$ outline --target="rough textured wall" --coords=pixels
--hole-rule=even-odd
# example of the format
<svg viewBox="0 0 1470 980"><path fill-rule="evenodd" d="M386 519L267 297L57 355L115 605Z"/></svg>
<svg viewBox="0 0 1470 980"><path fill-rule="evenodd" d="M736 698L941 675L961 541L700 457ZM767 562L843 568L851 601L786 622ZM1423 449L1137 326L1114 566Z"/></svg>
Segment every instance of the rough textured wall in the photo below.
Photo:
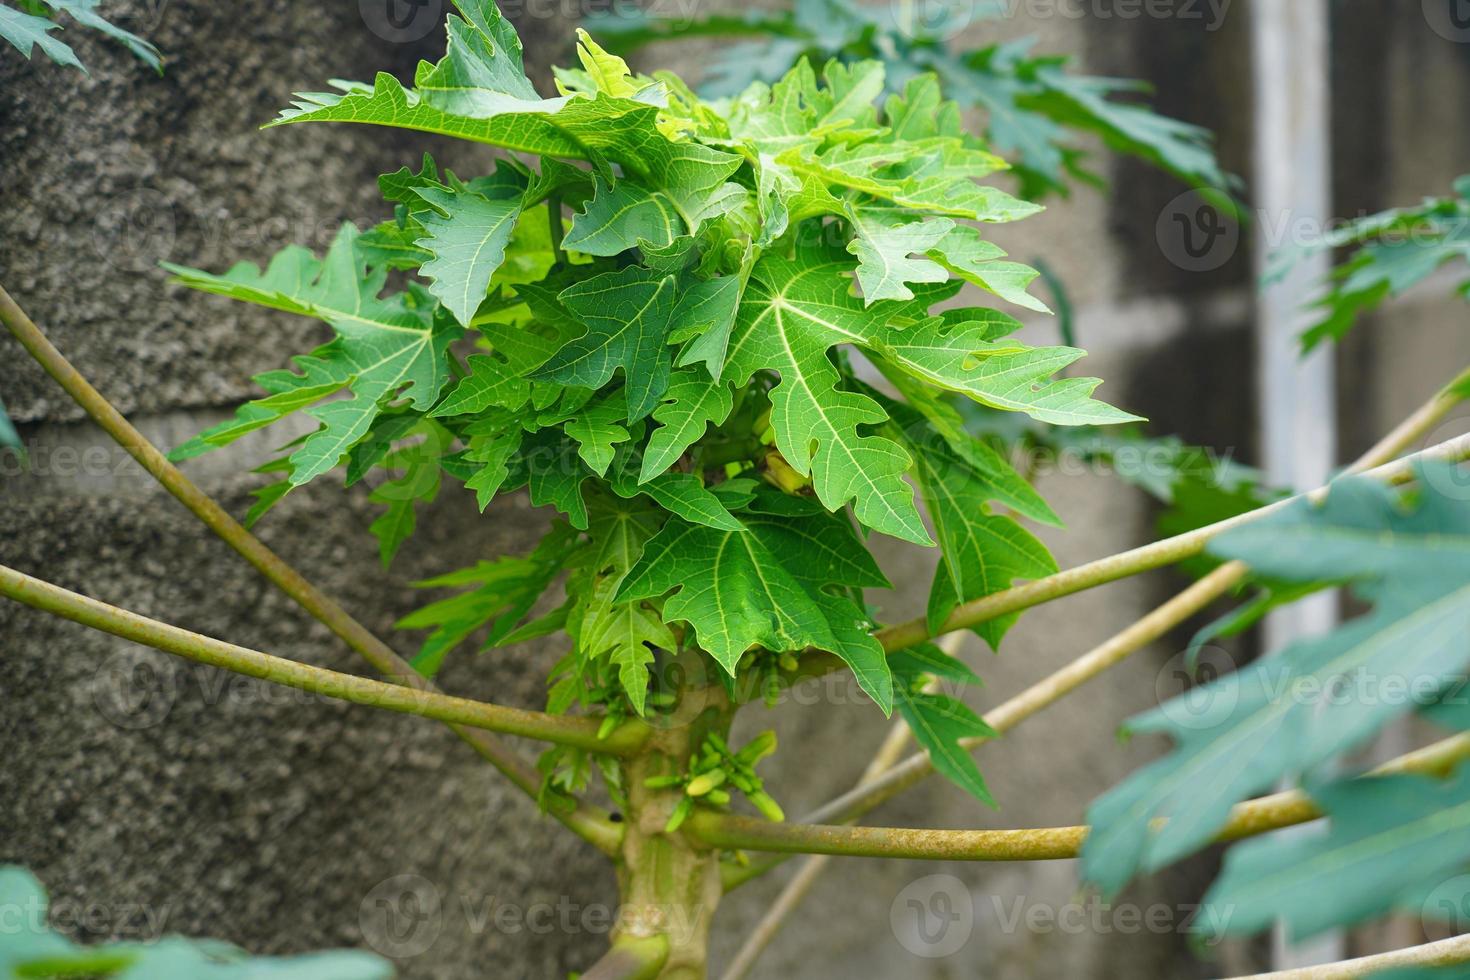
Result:
<svg viewBox="0 0 1470 980"><path fill-rule="evenodd" d="M369 942L399 954L406 978L553 977L589 963L603 943L598 928L517 929L515 909L612 903L613 880L600 859L536 813L454 738L432 723L267 691L7 604L0 606L0 747L0 859L34 866L67 914L97 910L78 935L150 937L157 928L223 937L269 953ZM90 377L160 445L178 444L250 392L248 377L315 340L320 327L167 286L158 259L219 268L297 240L321 249L342 220L378 220L374 175L414 161L427 146L467 173L485 162L485 153L405 134L345 127L257 130L297 89L386 68L403 76L442 39L392 43L367 29L358 4L170 3L138 4L138 21L171 57L168 76L156 80L114 49L80 40L89 78L0 52L0 280ZM0 561L145 614L311 663L356 670L354 660L114 451L43 375L0 339L0 390L32 448L32 473L0 470ZM1147 168L1119 166L1116 204L1087 189L1003 236L1019 259L1043 254L1074 289L1088 372L1109 378L1108 396L1172 429L1247 457L1251 440L1248 254L1207 275L1172 266L1155 238L1155 221L1179 190ZM1103 930L1016 925L1015 916L1068 914L1077 896L1073 864L1001 868L853 861L836 864L761 965L762 977L1182 976L1250 967L1241 948L1213 967L1195 961L1176 932L1136 934L1106 911ZM1086 802L1158 748L1114 742L1116 721L1157 701L1160 670L1184 640L1160 642L1047 718L1028 723L984 756L983 767L1004 807L992 814L939 782L883 809L875 819L925 826L1005 827L1080 821ZM422 518L423 530L390 573L376 566L364 496L322 483L294 494L259 530L264 539L381 633L420 601L406 581L530 544L540 523L521 500L503 501L481 518L466 499L449 493ZM1001 25L1006 36L1040 32L1043 46L1080 55L1094 72L1150 76L1170 110L1220 128L1234 169L1249 161L1243 22L1233 15L1215 33L1189 22L1059 17ZM1169 594L1179 580L1162 575L1063 601L1025 619L998 659L971 641L965 652L988 681L972 702L990 707L1096 643ZM887 727L870 707L800 703L810 692L742 725L778 728L784 744L771 783L793 815L850 786ZM1050 537L1064 566L1100 556L1151 534L1149 506L1105 476L1049 474L1040 486L1071 527ZM966 942L946 958L919 958L902 915L910 886L935 873L953 875L974 909ZM450 690L536 707L553 648L532 646L489 658L458 657L444 676ZM1392 377L1425 383L1438 351L1427 333L1372 363L1373 400L1351 403L1375 430L1418 394L1393 394ZM1402 80L1426 69L1453 81L1464 60L1405 16L1374 79ZM189 469L237 515L257 479L244 474L272 445L262 436ZM1136 887L1124 903L1168 908L1174 925L1203 889L1209 857ZM1446 145L1344 205L1348 213L1436 190L1420 181L1464 155ZM781 875L732 895L720 910L716 956L727 957L779 887ZM886 549L883 562L901 591L880 601L897 617L918 610L933 562ZM562 52L561 21L520 18L534 74ZM439 913L381 921L407 891L440 896ZM1347 52L1367 48L1380 23L1363 15L1339 42ZM1442 331L1450 315L1433 303L1412 314ZM1389 171L1366 163L1353 188ZM1388 133L1353 146L1382 152Z"/></svg>
<svg viewBox="0 0 1470 980"><path fill-rule="evenodd" d="M98 913L78 934L95 941L110 933L148 939L157 929L226 938L263 952L299 951L369 941L406 954L406 977L470 977L563 975L599 956L603 936L500 931L485 925L490 902L612 901L613 879L598 855L537 812L449 732L432 723L293 696L246 684L6 603L0 607L0 746L0 860L30 864L53 892L66 924L79 909ZM76 364L159 444L173 446L251 393L248 377L313 344L325 327L168 286L160 259L220 269L241 258L260 260L293 240L322 249L343 221L381 221L375 178L433 148L447 164L471 172L488 159L482 150L362 127L259 129L299 89L386 69L407 75L417 57L443 50L440 31L413 45L385 41L366 27L358 4L194 3L138 4L134 20L170 56L166 77L156 79L117 50L68 31L91 76L0 54L0 280ZM348 650L275 591L120 454L7 339L0 362L0 391L32 449L28 476L7 456L0 511L0 561L138 612L285 656L346 670L361 669ZM480 518L466 498L448 495L424 522L422 543L387 575L375 560L367 501L324 482L293 495L259 530L263 539L381 634L421 600L405 582L532 544L541 519L510 499ZM539 708L548 651L533 647L489 661L467 658L444 678L453 690ZM261 439L189 471L238 515L259 480L245 473L274 444ZM402 875L422 875L444 898L439 922L389 935L372 908L418 885ZM544 66L564 35L535 20L525 27L530 63Z"/></svg>

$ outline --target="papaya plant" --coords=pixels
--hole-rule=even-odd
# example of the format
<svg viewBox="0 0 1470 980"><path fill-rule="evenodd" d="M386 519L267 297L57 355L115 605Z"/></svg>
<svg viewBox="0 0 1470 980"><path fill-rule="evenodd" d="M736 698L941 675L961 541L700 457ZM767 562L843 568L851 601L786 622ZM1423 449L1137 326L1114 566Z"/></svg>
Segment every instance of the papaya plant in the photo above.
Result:
<svg viewBox="0 0 1470 980"><path fill-rule="evenodd" d="M424 159L380 178L385 220L367 230L345 224L323 256L298 247L218 273L170 265L179 283L326 323L332 340L255 379L265 394L164 456L99 395L2 289L0 321L113 438L212 530L387 678L384 682L314 667L151 621L0 565L0 592L30 606L206 664L312 692L444 722L559 822L614 862L622 905L610 949L586 977L705 977L712 917L722 896L796 854L983 861L1082 858L1087 880L1107 890L1205 845L1332 816L1328 836L1243 845L1216 888L1252 909L1229 927L1254 930L1281 919L1300 935L1439 895L1467 861L1463 780L1440 781L1470 754L1463 732L1365 774L1327 763L1408 709L1463 728L1455 695L1470 610L1462 436L1411 452L1470 392L1462 380L1438 392L1325 493L1244 503L1226 518L1063 571L1026 524L1057 524L1055 512L958 407L1086 431L1138 421L1095 397L1097 379L1060 375L1083 351L1021 343L1012 309L1036 310L1032 270L1007 258L983 229L1039 210L991 182L1008 164L969 132L935 74L915 73L894 90L879 60L798 61L779 81L704 99L669 72L640 75L583 33L576 67L557 70L557 95L545 97L527 80L518 36L491 0L456 0L442 60L420 64L410 87L391 75L302 94L271 126L352 122L464 139L500 150L492 172L464 178ZM1255 580L1302 590L1349 584L1373 611L1338 631L1229 677L1211 725L1182 727L1168 704L1131 727L1175 733L1179 747L1095 804L1092 826L988 831L853 827L874 806L938 771L985 805L995 801L972 752L1117 664L1219 598ZM263 519L286 494L324 475L372 485L378 553L386 564L413 538L417 509L459 483L485 508L512 491L551 511L549 530L528 555L494 555L421 584L448 592L398 624L426 635L406 660L288 566L175 465L277 423L290 428L245 523ZM978 676L935 640L971 629L995 649L1026 609L1133 575L1195 561L1202 576L1175 599L981 717L956 696ZM860 786L792 823L762 762L778 749L770 733L732 745L731 722L801 679L850 670L876 722L896 711L902 719ZM433 681L448 658L551 635L567 646L549 672L546 710L532 711L450 696ZM924 617L886 624L869 594L888 585L869 548L875 534L940 552ZM1361 699L1321 711L1295 695L1361 673L1420 689L1413 704ZM1470 963L1464 937L1350 968ZM775 929L763 927L725 974L744 976ZM815 874L805 871L773 910L780 926ZM502 736L547 744L533 767ZM1168 443L1178 474L1197 468L1186 447ZM1251 798L1296 774L1303 789ZM968 284L993 306L956 300ZM921 751L898 758L910 734Z"/></svg>

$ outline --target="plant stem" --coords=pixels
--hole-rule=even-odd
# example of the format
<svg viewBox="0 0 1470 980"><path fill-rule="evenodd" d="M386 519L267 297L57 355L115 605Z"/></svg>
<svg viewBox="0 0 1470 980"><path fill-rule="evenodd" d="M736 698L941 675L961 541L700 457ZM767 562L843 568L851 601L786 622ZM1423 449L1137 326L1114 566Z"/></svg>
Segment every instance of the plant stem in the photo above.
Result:
<svg viewBox="0 0 1470 980"><path fill-rule="evenodd" d="M766 911L722 975L721 980L743 980L754 967L756 960L791 916L824 871L832 856L819 854L809 856ZM884 742L869 764L858 786L877 778L897 761L912 734L906 723L900 720L892 726Z"/></svg>
<svg viewBox="0 0 1470 980"><path fill-rule="evenodd" d="M765 912L722 975L721 980L741 980L749 974L758 958L809 892L832 859L830 855L811 855L804 859L802 865ZM907 723L901 720L892 725L884 741L867 766L857 785L862 786L878 778L898 761L912 734ZM939 647L952 658L958 654L963 641L962 634L954 633L940 640ZM926 690L937 689L937 682L931 681Z"/></svg>
<svg viewBox="0 0 1470 980"><path fill-rule="evenodd" d="M1048 860L1077 857L1088 828L1068 827L985 831L939 830L882 827L773 823L762 819L703 811L690 816L689 831L709 846L769 852L900 859L954 860L997 862Z"/></svg>
<svg viewBox="0 0 1470 980"><path fill-rule="evenodd" d="M931 634L923 618L880 630L876 635L888 652L906 649L938 635L971 627L996 618L1202 554L1213 539L1237 527L1249 525L1306 499L1319 499L1329 488L1325 486L1307 494L1300 494L1214 524L1077 567L960 605L938 631ZM1470 454L1470 436L1461 436L1441 443L1406 458L1368 471L1362 474L1388 483L1402 483L1412 479L1412 463L1428 460L1460 461Z"/></svg>
<svg viewBox="0 0 1470 980"><path fill-rule="evenodd" d="M718 681L712 686L680 685L674 694L682 703L695 706L697 711L688 723L658 729L640 753L620 763L627 807L626 831L617 865L621 905L614 941L663 938L668 953L655 976L662 980L704 980L707 972L708 936L713 916L723 893L718 853L681 830L668 831L670 817L685 796L683 786L657 786L658 780L688 772L690 761L710 733L727 736L733 710ZM684 670L669 672L681 678L702 677L702 670ZM694 659L708 655L691 649L679 656Z"/></svg>
<svg viewBox="0 0 1470 980"><path fill-rule="evenodd" d="M438 689L332 599L316 588L207 496L120 414L59 352L0 285L0 320L24 347L97 424L169 492L272 583L366 659L380 673L394 681L419 690L433 691ZM488 732L451 724L451 729L522 791L534 798L539 794L541 776L508 745ZM574 832L606 853L615 853L623 829L610 820L606 811L580 802L574 808L554 812L554 816Z"/></svg>
<svg viewBox="0 0 1470 980"><path fill-rule="evenodd" d="M1470 935L1462 935L1431 943L1333 963L1239 978L1239 980L1350 980L1374 976L1400 968L1427 968L1450 966L1470 962Z"/></svg>
<svg viewBox="0 0 1470 980"><path fill-rule="evenodd" d="M689 817L689 832L712 847L788 853L828 854L843 856L1000 862L1077 858L1090 828L1082 826L989 831L940 830L773 823L747 817L700 811ZM1323 815L1307 795L1299 791L1288 791L1238 804L1215 840L1231 841L1318 819ZM1374 774L1405 773L1441 774L1470 755L1470 734L1461 734L1398 759L1376 770Z"/></svg>
<svg viewBox="0 0 1470 980"><path fill-rule="evenodd" d="M633 754L646 742L648 731L643 725L624 726L599 739L597 720L545 714L466 699L333 671L234 645L119 609L0 565L0 593L24 604L95 629L159 649L193 661L295 689L399 713L414 714L446 722L577 747L611 755Z"/></svg>
<svg viewBox="0 0 1470 980"><path fill-rule="evenodd" d="M652 980L657 977L669 954L668 938L661 936L653 936L640 939L629 938L618 941L599 961L581 975L581 980Z"/></svg>

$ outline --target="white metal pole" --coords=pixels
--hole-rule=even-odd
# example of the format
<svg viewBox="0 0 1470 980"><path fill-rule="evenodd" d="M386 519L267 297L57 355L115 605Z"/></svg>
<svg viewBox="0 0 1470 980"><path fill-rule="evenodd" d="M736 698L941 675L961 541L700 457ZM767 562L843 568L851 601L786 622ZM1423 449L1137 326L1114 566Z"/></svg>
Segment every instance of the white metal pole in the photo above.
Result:
<svg viewBox="0 0 1470 980"><path fill-rule="evenodd" d="M1331 213L1331 159L1328 0L1254 0L1251 11L1255 138L1253 186L1258 272L1273 248L1290 246L1296 238L1324 233ZM1303 307L1330 269L1331 253L1321 252L1296 265L1288 277L1261 290L1257 303L1258 382L1263 464L1268 480L1275 486L1303 489L1323 484L1336 465L1335 387L1330 344L1303 360L1299 355L1299 334L1306 325ZM1328 593L1292 605L1270 616L1263 629L1267 649L1273 651L1302 636L1327 632L1339 616L1335 595ZM1342 933L1331 933L1306 945L1288 946L1278 929L1273 948L1277 969L1291 969L1339 960L1345 955Z"/></svg>

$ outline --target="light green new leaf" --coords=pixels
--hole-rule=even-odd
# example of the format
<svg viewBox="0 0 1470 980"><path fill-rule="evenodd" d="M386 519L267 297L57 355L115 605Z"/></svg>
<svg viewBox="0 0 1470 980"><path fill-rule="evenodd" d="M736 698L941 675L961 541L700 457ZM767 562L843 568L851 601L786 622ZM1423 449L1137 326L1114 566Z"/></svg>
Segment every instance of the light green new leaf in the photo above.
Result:
<svg viewBox="0 0 1470 980"><path fill-rule="evenodd" d="M948 270L922 255L939 245L956 225L949 218L933 218L917 221L901 209L851 204L847 205L847 215L856 235L846 248L859 259L856 275L868 305L883 299L910 300L915 296L905 283L936 283L948 280Z"/></svg>
<svg viewBox="0 0 1470 980"><path fill-rule="evenodd" d="M633 135L652 129L656 106L628 98L541 98L524 74L519 40L492 0L455 0L461 15L446 18L448 45L445 57L435 65L420 64L412 90L387 73L379 73L373 85L334 81L337 93L298 93L292 109L285 110L273 125L309 121L346 122L402 127L473 140L534 154L582 160L598 153L619 161L630 152Z"/></svg>
<svg viewBox="0 0 1470 980"><path fill-rule="evenodd" d="M725 181L741 165L739 156L689 141L674 142L658 127L659 103L665 96L656 85L627 96L576 94L542 100L524 75L518 38L490 0L456 0L463 18L451 15L447 21L449 44L446 56L436 65L420 64L412 91L388 74L379 74L372 85L334 81L337 92L297 94L296 102L273 125L310 121L348 122L394 126L453 136L532 154L592 162L605 179L613 173L607 164L616 163L639 183L664 195L690 225L691 233L711 208L734 203L724 191Z"/></svg>
<svg viewBox="0 0 1470 980"><path fill-rule="evenodd" d="M629 67L623 59L606 51L595 42L584 29L577 28L577 54L585 72L597 90L615 97L628 97L635 94L638 87L632 79Z"/></svg>
<svg viewBox="0 0 1470 980"><path fill-rule="evenodd" d="M309 356L314 362L303 375L315 386L334 380L347 381L354 397L317 406L307 412L323 424L293 455L292 485L301 485L330 469L366 433L388 395L403 397L420 409L433 404L448 379L447 348L462 330L447 317L434 319L422 306L410 305L403 294L380 299L387 270L364 270L356 249L357 230L350 223L343 228L320 262L304 249L289 247L276 254L264 274L252 264L240 263L221 277L178 266L166 265L186 286L325 320L338 334L337 340Z"/></svg>
<svg viewBox="0 0 1470 980"><path fill-rule="evenodd" d="M1210 550L1220 558L1244 560L1258 574L1290 582L1351 582L1356 595L1373 604L1373 611L1324 636L1304 640L1129 723L1132 731L1169 733L1177 745L1172 753L1137 773L1095 802L1088 813L1093 830L1083 851L1086 877L1113 893L1139 868L1156 869L1204 845L1226 821L1232 805L1294 773L1309 772L1371 738L1386 722L1412 708L1414 699L1379 696L1383 691L1430 691L1453 684L1470 659L1463 639L1470 634L1470 509L1437 488L1461 486L1452 466L1439 464L1423 469L1418 507L1406 511L1392 492L1366 477L1338 481L1321 509L1305 502L1219 537Z"/></svg>
<svg viewBox="0 0 1470 980"><path fill-rule="evenodd" d="M994 339L1017 329L1016 321L996 310L954 310L906 328L890 330L883 338L882 352L912 374L942 388L966 394L976 401L995 408L1025 413L1038 420L1064 426L1116 424L1139 418L1090 397L1101 382L1095 378L1052 378L1055 373L1086 355L1082 350L1066 347L1030 348L1010 340L998 342Z"/></svg>
<svg viewBox="0 0 1470 980"><path fill-rule="evenodd" d="M1419 908L1437 885L1462 873L1470 861L1470 776L1463 774L1448 782L1413 776L1352 779L1311 790L1312 798L1331 819L1327 833L1287 837L1277 836L1241 843L1228 851L1223 871L1206 897L1208 926L1219 933L1250 934L1282 922L1292 939L1302 939L1336 926L1349 926L1400 907Z"/></svg>
<svg viewBox="0 0 1470 980"><path fill-rule="evenodd" d="M1006 253L997 246L983 239L979 230L970 226L957 225L927 253L954 274L1000 298L1026 309L1042 313L1051 312L1046 305L1027 291L1040 274L1037 270L1021 263L1004 260Z"/></svg>

